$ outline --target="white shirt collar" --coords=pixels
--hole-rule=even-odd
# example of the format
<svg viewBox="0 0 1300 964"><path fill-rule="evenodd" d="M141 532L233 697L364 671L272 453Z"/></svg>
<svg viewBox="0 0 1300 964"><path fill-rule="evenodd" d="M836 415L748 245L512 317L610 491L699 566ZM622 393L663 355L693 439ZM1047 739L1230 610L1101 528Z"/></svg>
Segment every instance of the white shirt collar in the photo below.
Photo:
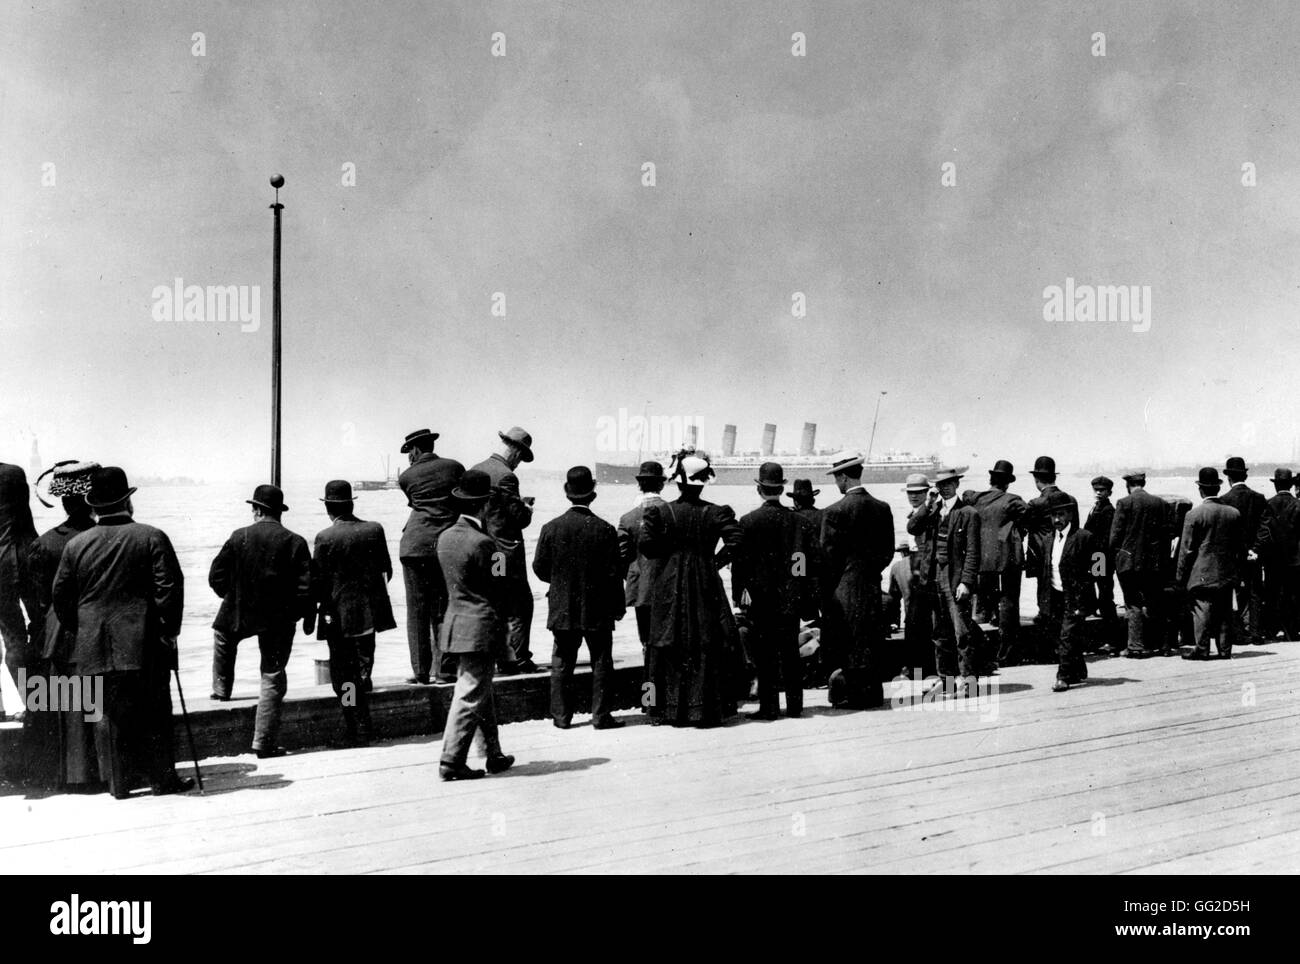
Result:
<svg viewBox="0 0 1300 964"><path fill-rule="evenodd" d="M466 514L462 514L460 518L470 523L480 530L483 530L483 522L477 517Z"/></svg>

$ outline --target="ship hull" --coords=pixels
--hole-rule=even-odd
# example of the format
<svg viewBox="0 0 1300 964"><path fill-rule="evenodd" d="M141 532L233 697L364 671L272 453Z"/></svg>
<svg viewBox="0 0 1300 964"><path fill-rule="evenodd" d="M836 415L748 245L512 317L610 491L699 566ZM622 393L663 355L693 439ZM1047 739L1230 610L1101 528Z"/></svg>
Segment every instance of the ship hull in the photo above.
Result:
<svg viewBox="0 0 1300 964"><path fill-rule="evenodd" d="M866 484L889 483L904 483L910 474L923 473L932 478L940 466L928 463L920 465L865 465L862 480ZM758 463L734 466L715 465L715 484L752 486L758 474ZM639 465L622 465L596 462L596 481L605 484L634 484ZM816 487L820 481L827 480L831 462L812 465L784 466L787 479L810 478ZM968 466L957 466L957 472L965 472ZM781 462L779 455L775 460Z"/></svg>

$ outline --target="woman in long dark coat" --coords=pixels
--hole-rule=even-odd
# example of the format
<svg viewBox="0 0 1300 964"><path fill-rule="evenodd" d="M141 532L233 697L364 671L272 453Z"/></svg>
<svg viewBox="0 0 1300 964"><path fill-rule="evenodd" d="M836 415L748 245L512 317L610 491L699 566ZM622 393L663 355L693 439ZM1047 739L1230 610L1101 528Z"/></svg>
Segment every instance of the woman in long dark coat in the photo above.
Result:
<svg viewBox="0 0 1300 964"><path fill-rule="evenodd" d="M718 570L729 561L730 550L738 544L742 534L732 509L704 501L700 495L714 474L706 459L696 456L678 457L675 476L681 496L674 502L647 505L638 548L654 561L650 636L647 648L648 675L652 684L651 722L705 727L717 725L736 712L736 665L739 643L735 623Z"/></svg>

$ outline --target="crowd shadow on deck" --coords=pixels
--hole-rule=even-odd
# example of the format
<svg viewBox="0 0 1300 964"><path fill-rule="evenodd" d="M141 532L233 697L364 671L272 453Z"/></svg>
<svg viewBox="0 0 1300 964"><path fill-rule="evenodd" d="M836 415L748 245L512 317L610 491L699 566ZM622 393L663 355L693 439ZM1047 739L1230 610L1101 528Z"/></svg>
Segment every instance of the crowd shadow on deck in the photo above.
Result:
<svg viewBox="0 0 1300 964"><path fill-rule="evenodd" d="M281 789L295 782L278 773L267 772L268 767L274 769L275 759L256 763L224 763L200 766L204 782L203 796L215 796L247 790L258 790ZM193 768L192 764L184 767L178 765L177 772L184 776L193 776ZM199 795L196 787L189 795Z"/></svg>
<svg viewBox="0 0 1300 964"><path fill-rule="evenodd" d="M498 775L492 779L545 776L558 773L585 770L611 762L609 757L590 757L581 759L556 761L550 760L531 760L516 764L510 770Z"/></svg>

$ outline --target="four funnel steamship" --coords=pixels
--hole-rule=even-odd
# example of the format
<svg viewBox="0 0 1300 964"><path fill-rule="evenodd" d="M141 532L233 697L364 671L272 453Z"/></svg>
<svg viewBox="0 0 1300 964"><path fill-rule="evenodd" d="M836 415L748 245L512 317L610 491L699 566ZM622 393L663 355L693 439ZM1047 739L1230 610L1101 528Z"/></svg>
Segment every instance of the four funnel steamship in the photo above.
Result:
<svg viewBox="0 0 1300 964"><path fill-rule="evenodd" d="M736 425L726 425L723 432L722 454L711 459L717 484L752 486L762 462L777 461L782 465L787 479L810 478L815 485L825 481L832 464L833 451L815 449L816 423L805 423L798 454L775 453L776 425L765 424L761 451L748 453L735 453ZM921 457L908 452L890 451L881 456L869 459L864 465L862 479L864 483L904 482L909 474L920 473L933 477L942 465L937 456ZM639 461L628 464L596 463L596 480L606 484L635 484L635 475L639 469ZM686 445L691 448L697 444L697 426L687 425L686 430ZM658 453L652 456L668 467L672 453ZM968 466L954 466L961 473Z"/></svg>

